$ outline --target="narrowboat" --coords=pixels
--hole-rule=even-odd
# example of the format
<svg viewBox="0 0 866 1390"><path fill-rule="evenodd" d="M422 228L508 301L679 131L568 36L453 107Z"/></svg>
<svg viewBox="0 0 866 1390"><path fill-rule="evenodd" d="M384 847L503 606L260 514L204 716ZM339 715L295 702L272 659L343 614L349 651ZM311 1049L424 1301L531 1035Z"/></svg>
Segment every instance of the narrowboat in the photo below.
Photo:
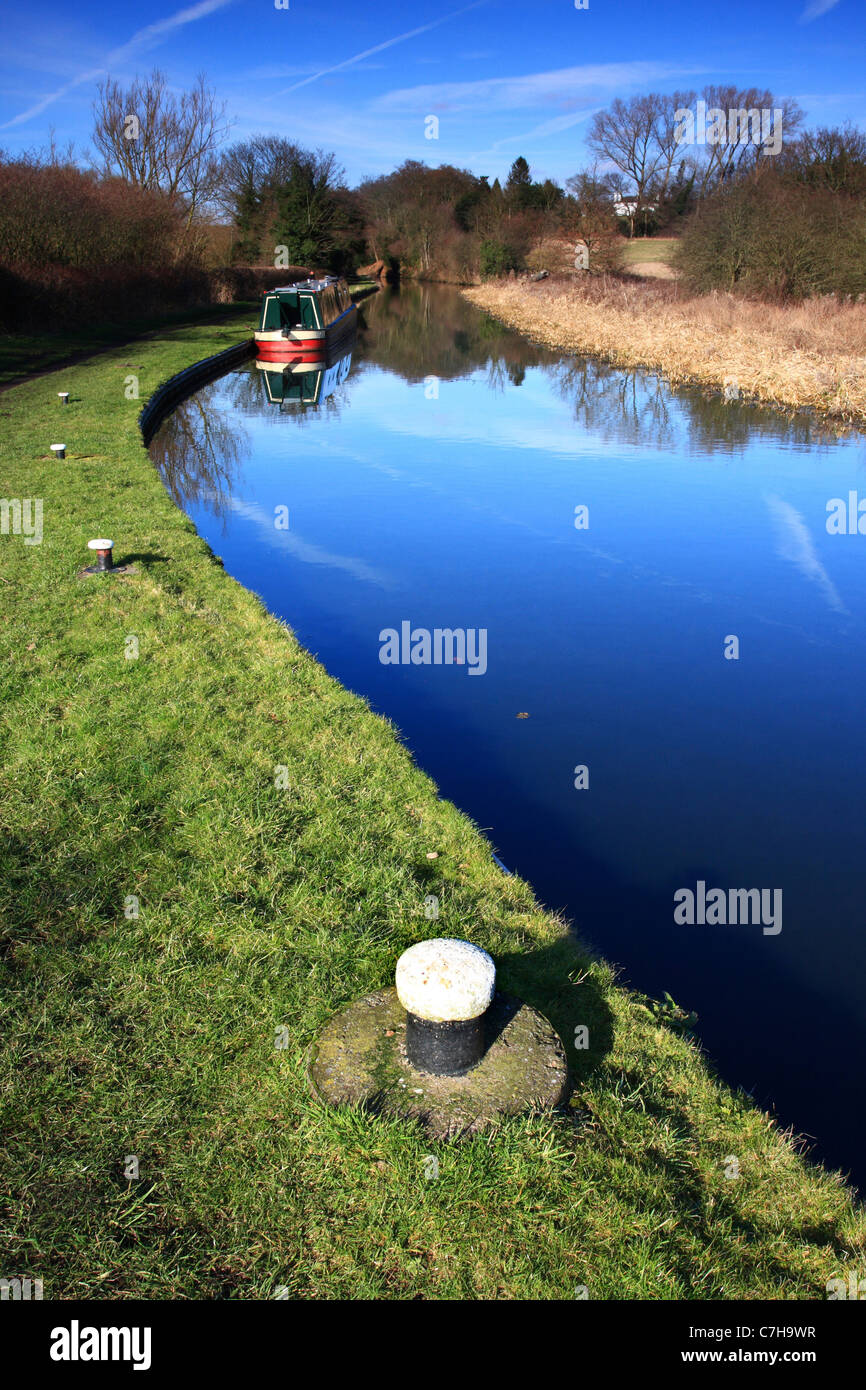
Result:
<svg viewBox="0 0 866 1390"><path fill-rule="evenodd" d="M328 276L320 279L311 279L266 291L263 296L258 330L254 333L257 357L262 361L313 360L322 355L324 349L354 331L357 323L357 309L353 302L345 278Z"/></svg>

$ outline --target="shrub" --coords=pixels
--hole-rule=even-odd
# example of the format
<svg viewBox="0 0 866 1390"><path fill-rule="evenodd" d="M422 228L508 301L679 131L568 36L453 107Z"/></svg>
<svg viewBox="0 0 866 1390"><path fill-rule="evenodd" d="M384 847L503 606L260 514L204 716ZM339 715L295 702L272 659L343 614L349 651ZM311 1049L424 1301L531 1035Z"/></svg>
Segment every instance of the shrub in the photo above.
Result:
<svg viewBox="0 0 866 1390"><path fill-rule="evenodd" d="M119 178L101 178L70 166L40 165L25 161L0 162L0 264L49 264L79 269L122 265L132 269L165 265L175 260L182 226L181 212L173 200L160 193L138 188Z"/></svg>
<svg viewBox="0 0 866 1390"><path fill-rule="evenodd" d="M309 274L304 266L284 269L241 267L225 268L207 272L195 265L177 264L157 269L128 270L120 266L83 269L60 266L0 267L0 332L9 333L73 327L80 325L125 324L136 319L150 318L175 311L259 298L264 290Z"/></svg>
<svg viewBox="0 0 866 1390"><path fill-rule="evenodd" d="M503 241L488 239L481 243L479 252L480 266L480 272L483 278L491 278L505 275L511 270L517 270L521 268L520 257L512 246Z"/></svg>
<svg viewBox="0 0 866 1390"><path fill-rule="evenodd" d="M76 327L81 324L119 324L185 309L259 297L264 289L309 274L304 266L281 269L243 266L208 270L193 254L178 255L184 240L184 220L176 201L159 192L145 190L116 177L102 178L74 167L0 158L0 332L14 332ZM207 236L196 239L206 251Z"/></svg>
<svg viewBox="0 0 866 1390"><path fill-rule="evenodd" d="M866 293L866 198L846 197L825 188L811 188L768 169L724 186L702 204L687 225L679 247L678 262L692 288L700 293L717 289L739 291L777 301L798 300L819 294L855 295Z"/></svg>

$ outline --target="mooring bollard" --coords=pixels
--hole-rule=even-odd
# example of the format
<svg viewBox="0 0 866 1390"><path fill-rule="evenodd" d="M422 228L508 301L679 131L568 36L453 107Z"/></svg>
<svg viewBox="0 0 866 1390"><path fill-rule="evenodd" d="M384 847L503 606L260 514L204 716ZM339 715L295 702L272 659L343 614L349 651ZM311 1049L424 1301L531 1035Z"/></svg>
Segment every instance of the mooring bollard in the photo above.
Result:
<svg viewBox="0 0 866 1390"><path fill-rule="evenodd" d="M61 404L66 405L69 403L70 393L67 391L63 391L57 393L60 400Z"/></svg>
<svg viewBox="0 0 866 1390"><path fill-rule="evenodd" d="M436 938L419 943L406 950L397 961L395 983L399 1000L406 1012L406 1054L409 1062L419 1070L441 1076L462 1075L478 1064L484 1055L485 1041L484 1017L494 997L496 973L493 960L485 951L463 940Z"/></svg>
<svg viewBox="0 0 866 1390"><path fill-rule="evenodd" d="M96 552L98 564L98 570L102 572L109 571L112 567L112 562L113 540L103 538L90 540L88 543L88 549Z"/></svg>
<svg viewBox="0 0 866 1390"><path fill-rule="evenodd" d="M306 1075L315 1098L333 1106L352 1105L419 1124L431 1139L456 1139L498 1124L503 1116L548 1111L560 1105L569 1088L568 1066L562 1042L551 1023L531 1005L496 988L496 967L487 952L462 939L434 938L411 946L396 962L396 984L350 1002L326 1023L311 1050Z"/></svg>
<svg viewBox="0 0 866 1390"><path fill-rule="evenodd" d="M117 576L122 576L135 572L136 566L132 561L117 565L113 563L113 540L104 538L99 538L88 541L87 545L88 549L96 553L97 564L78 570L78 576L81 580L102 574L111 574Z"/></svg>
<svg viewBox="0 0 866 1390"><path fill-rule="evenodd" d="M57 459L64 459L66 455L65 454L66 447L65 443L61 443L57 444L52 444L50 447L51 451Z"/></svg>

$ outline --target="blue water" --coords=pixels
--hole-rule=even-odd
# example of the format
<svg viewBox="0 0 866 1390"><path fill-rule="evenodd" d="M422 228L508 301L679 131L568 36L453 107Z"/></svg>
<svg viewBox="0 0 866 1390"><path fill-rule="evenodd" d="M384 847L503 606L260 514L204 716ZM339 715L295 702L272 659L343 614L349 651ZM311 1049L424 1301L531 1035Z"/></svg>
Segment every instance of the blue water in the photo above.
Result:
<svg viewBox="0 0 866 1390"><path fill-rule="evenodd" d="M815 1154L865 1181L858 1077L864 1052L864 902L866 851L863 679L866 662L866 535L830 535L826 528L828 500L866 494L865 440L695 392L673 394L654 374L627 373L546 352L491 323L451 291L413 288L367 301L352 358L330 373L316 405L270 402L262 373L251 364L206 388L166 423L151 449L168 485L231 573L261 596L336 677L397 723L421 767L486 830L497 853L639 989L698 1012L698 1036L725 1077L816 1142ZM416 628L486 629L488 665L383 665L379 633L407 620ZM712 887L782 889L782 930L765 933L762 923L677 925L673 893ZM575 529L575 507L588 507L588 529ZM740 639L737 661L723 655L730 635ZM588 789L574 788L577 766L588 767ZM288 530L274 525L287 507Z"/></svg>

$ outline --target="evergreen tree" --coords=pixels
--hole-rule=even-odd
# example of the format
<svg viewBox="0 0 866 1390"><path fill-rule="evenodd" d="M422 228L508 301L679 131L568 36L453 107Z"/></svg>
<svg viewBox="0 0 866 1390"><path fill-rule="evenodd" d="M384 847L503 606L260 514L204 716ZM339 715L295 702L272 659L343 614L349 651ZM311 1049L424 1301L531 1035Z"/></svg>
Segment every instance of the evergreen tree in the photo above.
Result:
<svg viewBox="0 0 866 1390"><path fill-rule="evenodd" d="M506 184L506 193L514 197L517 202L521 201L521 193L530 187L532 182L530 168L524 156L519 156L512 164Z"/></svg>

